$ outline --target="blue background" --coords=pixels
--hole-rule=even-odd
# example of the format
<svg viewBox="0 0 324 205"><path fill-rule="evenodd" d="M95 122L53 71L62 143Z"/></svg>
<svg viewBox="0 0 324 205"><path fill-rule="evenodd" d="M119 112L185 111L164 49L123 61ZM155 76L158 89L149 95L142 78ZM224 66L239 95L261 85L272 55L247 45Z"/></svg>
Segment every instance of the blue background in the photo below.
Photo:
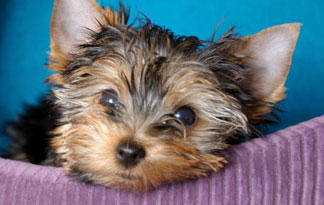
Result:
<svg viewBox="0 0 324 205"><path fill-rule="evenodd" d="M151 19L153 23L166 26L177 34L188 35L195 35L202 39L208 39L215 26L224 18L223 22L217 32L217 37L227 30L230 26L235 25L238 33L242 35L250 35L268 27L284 23L299 22L303 23L299 40L297 44L289 76L286 83L288 96L281 104L281 109L285 112L279 113L282 123L277 125L270 125L268 133L297 123L324 114L324 72L323 63L324 43L323 39L324 35L324 0L267 0L263 1L253 0L238 1L234 0L162 0L129 0L124 2L132 11L131 20L135 17L137 11L142 12ZM53 1L49 0L12 0L8 1L1 1L0 24L0 125L6 121L16 119L17 113L22 112L22 103L35 103L37 98L46 91L46 87L42 81L51 73L45 69L46 60L49 49L49 26ZM119 1L97 0L101 5L111 4L116 6ZM8 139L1 134L0 139L0 146L5 147L8 143Z"/></svg>

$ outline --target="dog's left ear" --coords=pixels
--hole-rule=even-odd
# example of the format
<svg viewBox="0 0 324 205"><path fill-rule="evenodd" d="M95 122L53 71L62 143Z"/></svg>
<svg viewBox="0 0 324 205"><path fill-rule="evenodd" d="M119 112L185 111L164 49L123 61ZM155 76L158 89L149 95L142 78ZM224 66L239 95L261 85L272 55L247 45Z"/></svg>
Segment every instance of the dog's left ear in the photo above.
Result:
<svg viewBox="0 0 324 205"><path fill-rule="evenodd" d="M237 47L232 51L234 55L244 57L244 63L247 68L249 68L246 77L242 82L242 87L248 89L252 95L253 99L271 103L275 103L281 100L285 97L284 93L285 89L284 84L285 83L290 66L292 57L299 34L300 28L300 23L292 23L277 26L266 29L254 35L242 38Z"/></svg>

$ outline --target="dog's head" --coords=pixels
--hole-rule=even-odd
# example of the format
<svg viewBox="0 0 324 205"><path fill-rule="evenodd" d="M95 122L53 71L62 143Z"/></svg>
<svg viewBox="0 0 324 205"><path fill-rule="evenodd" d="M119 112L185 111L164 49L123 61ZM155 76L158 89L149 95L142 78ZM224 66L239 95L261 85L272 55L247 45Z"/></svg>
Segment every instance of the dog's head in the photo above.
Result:
<svg viewBox="0 0 324 205"><path fill-rule="evenodd" d="M231 137L238 137L248 133L251 125L263 121L275 103L284 98L284 85L299 32L299 24L286 24L266 29L255 35L241 38L230 31L214 42L202 41L192 36L177 36L168 30L152 24L148 20L140 21L138 26L127 25L128 14L122 5L118 11L100 8L94 0L56 0L51 23L51 59L50 68L58 72L47 79L52 84L57 106L61 113L60 124L54 131L53 148L61 160L62 165L67 172L78 177L82 180L109 186L140 190L155 187L165 182L205 175L212 170L217 171L226 160L214 154L227 147L226 140Z"/></svg>

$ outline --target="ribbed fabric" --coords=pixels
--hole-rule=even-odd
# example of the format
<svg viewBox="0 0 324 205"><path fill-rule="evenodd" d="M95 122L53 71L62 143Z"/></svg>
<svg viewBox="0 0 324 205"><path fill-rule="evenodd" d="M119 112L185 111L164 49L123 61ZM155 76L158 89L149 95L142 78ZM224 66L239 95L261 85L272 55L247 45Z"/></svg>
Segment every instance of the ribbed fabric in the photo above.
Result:
<svg viewBox="0 0 324 205"><path fill-rule="evenodd" d="M250 141L230 148L226 153L227 158L230 162L225 169L208 177L204 177L194 180L166 185L156 190L140 194L118 190L113 190L100 186L79 183L64 176L63 171L59 168L40 166L10 160L0 159L0 205L16 204L20 205L67 204L79 205L88 204L144 204L148 205L155 204L203 204L236 204L241 205L246 204L259 205L263 204L294 205L317 205L324 204L324 116L322 116L275 133L263 138Z"/></svg>

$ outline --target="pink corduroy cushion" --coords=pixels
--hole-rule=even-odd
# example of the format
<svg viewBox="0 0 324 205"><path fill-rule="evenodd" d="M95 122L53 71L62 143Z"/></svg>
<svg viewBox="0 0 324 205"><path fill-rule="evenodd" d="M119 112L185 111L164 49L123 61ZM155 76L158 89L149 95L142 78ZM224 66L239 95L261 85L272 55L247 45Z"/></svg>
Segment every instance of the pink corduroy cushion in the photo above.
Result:
<svg viewBox="0 0 324 205"><path fill-rule="evenodd" d="M208 177L204 177L194 180L166 185L156 190L140 194L119 190L113 190L102 186L90 185L79 183L66 177L60 168L40 166L10 160L0 159L0 204L56 204L71 204L75 205L90 204L184 204L256 204L278 204L282 205L289 204L301 204L305 205L324 204L324 115L295 126L279 131L264 138L257 139L232 147L226 152L227 158L230 162L225 169Z"/></svg>

